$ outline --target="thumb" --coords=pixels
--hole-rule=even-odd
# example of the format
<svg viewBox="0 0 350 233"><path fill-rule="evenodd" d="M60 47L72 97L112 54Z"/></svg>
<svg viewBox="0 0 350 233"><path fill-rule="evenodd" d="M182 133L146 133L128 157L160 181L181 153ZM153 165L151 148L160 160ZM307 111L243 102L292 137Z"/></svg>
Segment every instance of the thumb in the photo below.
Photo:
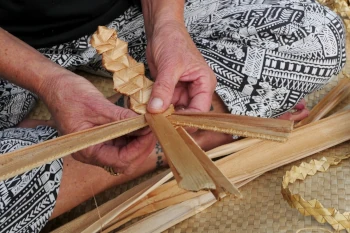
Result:
<svg viewBox="0 0 350 233"><path fill-rule="evenodd" d="M174 79L174 76L169 75L170 73L169 71L168 75L163 75L159 72L157 78L153 86L151 95L147 108L148 112L153 113L160 113L165 111L170 106L174 92L175 87L176 83L176 79Z"/></svg>

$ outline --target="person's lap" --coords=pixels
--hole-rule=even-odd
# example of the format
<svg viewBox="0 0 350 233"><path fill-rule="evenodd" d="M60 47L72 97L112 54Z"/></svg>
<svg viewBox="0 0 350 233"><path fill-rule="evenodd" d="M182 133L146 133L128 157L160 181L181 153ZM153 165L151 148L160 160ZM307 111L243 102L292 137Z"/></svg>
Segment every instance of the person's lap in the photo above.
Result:
<svg viewBox="0 0 350 233"><path fill-rule="evenodd" d="M0 182L0 214L1 218L0 227L0 232L38 232L42 228L42 224L48 220L55 206L56 201L62 175L62 160L59 159L9 179ZM57 131L47 126L38 126L35 128L11 128L0 131L0 154L7 153L23 147L39 143L53 138L57 136Z"/></svg>
<svg viewBox="0 0 350 233"><path fill-rule="evenodd" d="M218 81L216 92L220 98L215 95L213 102L214 111L261 117L276 117L281 116L287 119L297 120L306 116L305 104L298 104L305 95L322 87L331 77L339 72L344 62L343 46L344 36L334 30L342 30L341 22L334 14L312 2L281 4L277 1L272 5L257 4L253 5L245 4L240 6L228 1L190 1L186 3L185 20L190 34L209 65L217 75ZM93 195L104 190L109 187L120 184L154 169L158 166L166 164L161 149L157 146L137 174L130 176L123 175L116 177L111 176L101 168L81 163L68 156L63 161L64 171L54 213L51 218L59 215L72 208ZM89 35L72 42L50 48L38 49L45 55L53 61L69 69L81 69L106 76L111 75L101 68L101 61L92 48L88 47ZM136 8L131 8L122 16L110 23L109 27L115 28L118 32L118 36L129 43L129 52L137 61L146 62L145 54L146 42L141 11ZM194 136L201 146L207 149L232 141L232 136L214 133L210 134L200 131ZM287 113L293 106L297 109L296 113ZM22 127L35 126L38 122L29 125L27 121ZM316 20L322 18L323 23ZM71 53L78 49L79 53ZM26 114L21 114L20 120ZM282 17L284 22L278 21Z"/></svg>

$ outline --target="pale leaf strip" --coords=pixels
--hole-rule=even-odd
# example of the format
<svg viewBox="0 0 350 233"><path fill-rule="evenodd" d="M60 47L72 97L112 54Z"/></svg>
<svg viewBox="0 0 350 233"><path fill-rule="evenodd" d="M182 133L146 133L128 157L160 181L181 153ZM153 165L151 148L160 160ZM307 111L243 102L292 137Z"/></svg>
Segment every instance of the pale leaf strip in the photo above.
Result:
<svg viewBox="0 0 350 233"><path fill-rule="evenodd" d="M291 138L289 142L284 144L269 142L262 142L262 146L273 148L278 145L283 147L277 148L279 152L273 158L269 157L267 152L260 153L259 146L252 150L248 147L240 152L230 155L222 162L219 160L216 164L231 181L236 183L238 188L248 181L257 177L262 173L250 174L250 171L245 176L245 171L239 169L242 166L250 167L252 171L254 167L264 171L270 170L297 160L350 139L350 125L347 123L350 116L349 110L336 114L325 119L300 128L291 134ZM146 197L140 201L135 205L122 213L114 220L112 225L108 228L106 232L110 231L137 217L157 211L171 205L176 204L207 192L203 191L195 193L186 191L177 187L175 180L161 186L152 192ZM280 155L284 155L279 162L275 163L271 167L267 164L260 164L259 157L263 156L266 161L274 162ZM253 157L245 162L245 156L253 155ZM237 164L234 158L239 156L240 163ZM299 143L303 148L294 145ZM318 132L317 137L314 137L315 132ZM240 144L241 140L234 143ZM292 143L292 147L287 145ZM309 144L310 141L314 143ZM238 172L234 171L238 169Z"/></svg>
<svg viewBox="0 0 350 233"><path fill-rule="evenodd" d="M110 223L113 223L104 231L109 232L119 227L129 221L137 217L142 216L167 207L171 205L177 204L194 197L199 196L208 192L209 191L189 192L183 189L179 188L175 180L163 185L157 188L157 192L151 192L147 197L140 201L135 205L122 213Z"/></svg>
<svg viewBox="0 0 350 233"><path fill-rule="evenodd" d="M343 78L321 101L310 111L309 116L301 121L297 124L296 123L296 127L299 127L309 123L314 122L320 119L330 112L335 106L336 106L350 94L350 79L348 78Z"/></svg>
<svg viewBox="0 0 350 233"><path fill-rule="evenodd" d="M261 139L245 138L243 139L242 139L220 146L206 152L206 153L211 159L216 158L234 153L261 142Z"/></svg>
<svg viewBox="0 0 350 233"><path fill-rule="evenodd" d="M287 138L293 127L292 122L288 121L280 120L259 118L242 116L222 115L226 117L212 116L206 116L201 114L187 115L176 115L172 115L167 118L175 125L199 128L205 130L209 130L228 134L237 135L245 137L249 137L266 140L271 140L281 142L285 142Z"/></svg>
<svg viewBox="0 0 350 233"><path fill-rule="evenodd" d="M317 121L296 129L291 134L287 143L283 143L269 142L265 141L257 144L256 146L247 148L234 154L234 156L229 156L222 159L217 162L217 165L224 174L230 178L234 178L235 183L256 175L273 169L313 154L350 139L350 126L349 122L350 116L350 110L332 115L322 120Z"/></svg>
<svg viewBox="0 0 350 233"><path fill-rule="evenodd" d="M143 229L142 232L161 232L190 217L204 210L216 202L214 196L209 193L204 193L197 197L193 196L192 198L185 201L181 203L173 203L170 207L170 205L165 209L161 210L154 214L137 222L129 227L118 232L120 233L127 232L141 232L137 230ZM241 187L259 176L255 176L243 182L238 183L236 187ZM107 233L117 228L110 228L108 230L102 232ZM167 216L165 218L162 216ZM151 226L151 228L148 227Z"/></svg>
<svg viewBox="0 0 350 233"><path fill-rule="evenodd" d="M146 113L145 117L154 134L155 134L163 149L165 155L171 162L176 169L176 174L178 174L177 181L180 187L185 189L194 191L198 191L202 189L215 189L215 185L212 180L196 157L192 152L178 133L170 122L161 114L150 114Z"/></svg>
<svg viewBox="0 0 350 233"><path fill-rule="evenodd" d="M142 115L134 118L130 118L125 120L111 123L63 136L21 149L5 154L0 157L0 181L23 173L34 168L55 160L93 145L116 138L147 126L147 123Z"/></svg>
<svg viewBox="0 0 350 233"><path fill-rule="evenodd" d="M97 232L101 230L101 226L103 227L116 217L123 211L125 210L144 197L149 193L168 180L173 176L166 171L158 175L143 183L147 183L145 184L147 185L143 184L143 188L141 189L137 192L135 191L132 195L128 195L129 198L125 201L120 203L116 208L107 213L97 221L92 223L90 226L85 229L82 233L86 233Z"/></svg>
<svg viewBox="0 0 350 233"><path fill-rule="evenodd" d="M98 211L100 212L101 216L106 216L107 214L114 213L115 215L122 210L127 208L134 202L141 199L156 188L172 177L169 175L169 171L167 170L134 187L119 195L115 198L102 205L98 207ZM98 224L98 229L102 224L103 226L109 222L104 222L104 217L100 219L96 209L95 209L79 217L59 228L51 232L54 233L72 233L81 232L88 227L93 223Z"/></svg>
<svg viewBox="0 0 350 233"><path fill-rule="evenodd" d="M221 188L226 192L241 197L241 195L237 188L232 184L216 166L212 161L205 153L188 134L181 126L177 130L180 135L189 147L190 149L200 162L209 175L217 186L216 188L220 187Z"/></svg>
<svg viewBox="0 0 350 233"><path fill-rule="evenodd" d="M204 210L216 202L216 200L211 193L207 193L196 198L188 200L182 203L169 207L158 212L150 216L123 230L119 231L119 233L156 233L161 232L182 221Z"/></svg>
<svg viewBox="0 0 350 233"><path fill-rule="evenodd" d="M350 119L350 110L335 114L322 120L310 124L299 128L293 131L290 136L288 143L279 143L267 141L256 144L256 146L252 146L226 157L215 162L217 166L230 181L236 184L245 184L247 180L254 178L265 172L295 161L303 158L348 140L350 140L350 125L347 120ZM150 198L144 201L141 208L134 207L135 212L132 215L138 217L146 214L143 210L150 210L146 213L154 212L173 204L194 197L197 193L190 193L178 195L181 189L177 187L175 182L171 182L166 185L173 185L172 189L160 187L149 194ZM128 220L132 219L130 210ZM314 136L317 131L317 137ZM143 205L146 202L148 206ZM172 197L172 192L175 195Z"/></svg>
<svg viewBox="0 0 350 233"><path fill-rule="evenodd" d="M200 118L218 120L227 122L231 122L239 125L240 124L254 127L265 128L266 130L270 130L276 132L290 133L293 129L293 124L288 120L284 120L269 118L264 118L248 116L229 114L224 113L208 112L175 112L172 116L188 116L196 118Z"/></svg>

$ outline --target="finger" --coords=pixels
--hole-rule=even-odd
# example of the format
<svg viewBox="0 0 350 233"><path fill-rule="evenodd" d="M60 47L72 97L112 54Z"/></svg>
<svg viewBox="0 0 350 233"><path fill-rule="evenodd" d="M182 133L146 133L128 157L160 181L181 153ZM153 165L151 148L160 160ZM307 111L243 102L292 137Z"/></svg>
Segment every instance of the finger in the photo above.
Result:
<svg viewBox="0 0 350 233"><path fill-rule="evenodd" d="M284 114L279 117L278 118L278 119L294 121L300 121L307 117L308 117L309 113L309 110L307 109L302 109L301 111L297 111L293 113L289 112L288 112Z"/></svg>
<svg viewBox="0 0 350 233"><path fill-rule="evenodd" d="M194 80L189 84L188 89L190 100L189 104L186 111L193 111L206 112L210 110L212 98L217 83L216 78L212 70L208 69L202 69L192 73L181 78L181 80Z"/></svg>
<svg viewBox="0 0 350 233"><path fill-rule="evenodd" d="M188 97L186 100L180 97L178 101L174 104L175 106L175 112L181 112L179 113L189 111L191 110L185 110L187 109L188 101ZM190 127L184 126L186 127L182 127L190 134L194 133L199 129L194 127ZM186 92L185 92L186 94L188 93Z"/></svg>
<svg viewBox="0 0 350 233"><path fill-rule="evenodd" d="M173 96L172 103L174 106L176 111L181 111L187 108L188 104L189 106L190 99L188 91L188 83L183 82L179 82L176 86Z"/></svg>
<svg viewBox="0 0 350 233"><path fill-rule="evenodd" d="M126 119L132 117L138 116L138 114L133 111L129 109L124 108L113 105L113 108L109 109L105 109L105 111L109 111L108 115L112 121L116 121Z"/></svg>
<svg viewBox="0 0 350 233"><path fill-rule="evenodd" d="M98 105L97 103L92 110L94 114L90 114L91 116L89 117L93 117L93 123L96 125L101 125L125 119L139 115L132 111L132 110L120 107L113 104L106 99L101 100Z"/></svg>
<svg viewBox="0 0 350 233"><path fill-rule="evenodd" d="M100 144L90 148L87 148L90 150L83 151L88 155L82 156L81 152L80 154L74 154L74 158L83 162L100 166L108 166L112 167L115 173L121 173L129 175L134 171L136 165L131 165L136 162L138 165L144 161L150 153L155 145L155 137L151 134L143 136L139 137L133 140L124 146L118 147L114 145L108 144Z"/></svg>
<svg viewBox="0 0 350 233"><path fill-rule="evenodd" d="M151 113L159 113L163 112L170 106L171 102L174 92L175 86L178 80L175 72L171 70L166 70L166 72L158 72L158 74L155 82L153 85L152 91L149 103L148 102L147 110Z"/></svg>
<svg viewBox="0 0 350 233"><path fill-rule="evenodd" d="M212 93L204 92L203 92L196 95L191 99L190 103L186 109L183 111L192 112L207 112L210 110L212 97Z"/></svg>
<svg viewBox="0 0 350 233"><path fill-rule="evenodd" d="M148 147L154 147L155 143L155 137L151 134L139 137L131 141L126 139L126 137L121 138L116 140L110 141L93 146L87 148L76 153L72 154L73 158L81 162L98 166L109 166L115 168L113 169L116 173L118 172L122 173L123 171L127 170L132 161L139 157L144 158L142 157L147 157L151 150L153 150ZM130 153L126 155L125 153ZM130 149L134 147L134 149Z"/></svg>
<svg viewBox="0 0 350 233"><path fill-rule="evenodd" d="M109 145L117 147L121 147L124 146L130 141L129 136L125 135L125 136L120 137L110 141L108 141L104 143L105 145Z"/></svg>
<svg viewBox="0 0 350 233"><path fill-rule="evenodd" d="M146 159L150 154L154 148L156 143L156 139L153 134L149 134L144 136L138 137L125 146L120 149L120 151L119 158L123 161L130 161L128 166L127 168L124 172L124 174L129 175L133 173Z"/></svg>
<svg viewBox="0 0 350 233"><path fill-rule="evenodd" d="M123 162L127 161L129 162L133 161L143 154L150 154L146 152L151 152L155 145L156 140L153 134L149 132L149 134L142 136L134 138L125 146L121 148L120 147L119 157Z"/></svg>
<svg viewBox="0 0 350 233"><path fill-rule="evenodd" d="M179 82L175 91L173 99L173 103L175 108L175 112L185 112L189 110L187 110L190 99L189 98L187 89L187 85L178 85L180 84ZM184 127L184 128L187 132L191 134L197 131L198 129L199 128L189 127Z"/></svg>
<svg viewBox="0 0 350 233"><path fill-rule="evenodd" d="M212 96L214 92L214 88L213 85L206 81L202 83L202 80L197 80L189 85L189 103L187 107L184 111L191 112L205 112L209 111L211 106Z"/></svg>
<svg viewBox="0 0 350 233"><path fill-rule="evenodd" d="M298 110L301 110L306 108L306 103L305 99L303 99L297 104L296 104L294 108Z"/></svg>

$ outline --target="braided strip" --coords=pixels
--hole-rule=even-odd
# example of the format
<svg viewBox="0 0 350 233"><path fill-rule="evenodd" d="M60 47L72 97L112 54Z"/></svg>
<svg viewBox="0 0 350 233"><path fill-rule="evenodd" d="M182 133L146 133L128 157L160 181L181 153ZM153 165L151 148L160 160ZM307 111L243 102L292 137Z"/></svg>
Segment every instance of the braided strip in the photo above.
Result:
<svg viewBox="0 0 350 233"><path fill-rule="evenodd" d="M303 162L300 166L293 166L291 170L286 172L282 182L282 193L283 197L288 203L291 207L297 209L302 215L307 216L313 216L318 222L323 223L328 222L336 231L345 230L350 233L350 212L340 213L337 209L333 208L325 208L319 201L315 199L308 201L304 199L301 195L297 194L292 194L288 186L291 183L293 183L297 180L305 180L307 176L311 176L319 172L324 172L328 170L330 166L339 164L342 160L350 157L349 155L342 157L324 157L319 160L312 160L308 163Z"/></svg>
<svg viewBox="0 0 350 233"><path fill-rule="evenodd" d="M114 90L130 97L130 108L136 112L142 114L146 113L147 104L151 94L153 83L145 75L145 68L143 63L136 62L128 53L128 43L118 38L115 30L103 26L99 26L97 31L92 36L90 43L96 49L98 54L102 54L102 64L108 71L113 72Z"/></svg>

